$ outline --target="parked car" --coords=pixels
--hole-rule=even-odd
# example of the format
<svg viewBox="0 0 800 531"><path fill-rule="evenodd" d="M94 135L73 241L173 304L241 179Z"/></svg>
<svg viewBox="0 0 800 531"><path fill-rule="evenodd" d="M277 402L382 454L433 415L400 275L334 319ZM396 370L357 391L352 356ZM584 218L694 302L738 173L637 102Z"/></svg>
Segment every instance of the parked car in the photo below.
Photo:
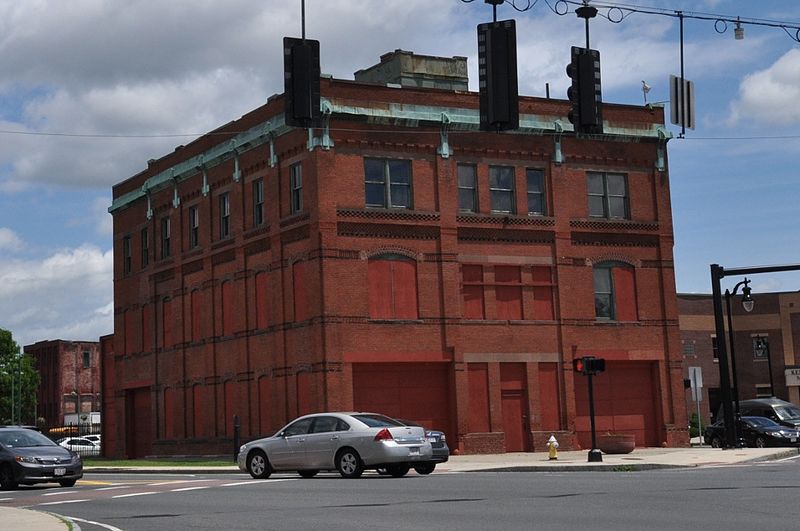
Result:
<svg viewBox="0 0 800 531"><path fill-rule="evenodd" d="M82 477L83 465L80 456L58 445L48 438L35 430L12 426L2 426L0 430L0 488L7 490L15 489L19 484L31 485L36 483L57 482L63 487L72 487Z"/></svg>
<svg viewBox="0 0 800 531"><path fill-rule="evenodd" d="M444 432L437 430L427 430L426 428L425 433L427 440L431 443L432 451L432 456L430 461L413 465L414 470L420 474L427 475L434 471L437 464L448 461L450 453ZM410 420L397 418L397 421L407 426L421 426L420 424ZM383 470L378 471L383 473Z"/></svg>
<svg viewBox="0 0 800 531"><path fill-rule="evenodd" d="M800 429L800 408L792 403L773 397L772 398L750 399L740 401L740 412L742 416L759 416L768 418L779 424L783 425L790 428Z"/></svg>
<svg viewBox="0 0 800 531"><path fill-rule="evenodd" d="M99 434L87 434L89 435L85 435L82 437L94 443L98 446L101 446L101 435Z"/></svg>
<svg viewBox="0 0 800 531"><path fill-rule="evenodd" d="M766 417L754 416L743 416L739 424L740 436L748 447L769 447L796 446L800 445L800 431L781 425ZM704 434L704 442L716 448L721 447L725 438L724 427L724 422L721 420L706 427Z"/></svg>
<svg viewBox="0 0 800 531"><path fill-rule="evenodd" d="M85 437L66 437L56 441L57 444L74 452L84 457L89 456L98 456L100 453L100 446Z"/></svg>
<svg viewBox="0 0 800 531"><path fill-rule="evenodd" d="M273 436L248 442L239 449L237 464L241 470L249 472L253 478L260 479L268 478L273 471L295 470L304 478L314 477L320 470L337 470L345 478L360 477L365 469L385 468L394 477L403 477L415 463L430 462L432 454L431 442L427 442L423 428L404 425L393 419L380 414L356 412L350 413L332 413L309 414L293 420Z"/></svg>

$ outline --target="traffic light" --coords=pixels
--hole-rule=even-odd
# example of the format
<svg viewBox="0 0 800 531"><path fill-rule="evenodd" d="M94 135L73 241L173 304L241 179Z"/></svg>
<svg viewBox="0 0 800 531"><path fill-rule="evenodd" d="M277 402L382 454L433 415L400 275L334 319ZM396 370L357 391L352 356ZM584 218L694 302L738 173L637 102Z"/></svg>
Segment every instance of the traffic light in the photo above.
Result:
<svg viewBox="0 0 800 531"><path fill-rule="evenodd" d="M583 357L573 359L573 369L574 371L583 375L595 375L605 370L605 359L600 358L596 358L592 356L585 356Z"/></svg>
<svg viewBox="0 0 800 531"><path fill-rule="evenodd" d="M480 130L497 131L519 128L519 107L516 48L515 20L507 20L477 25L480 114Z"/></svg>
<svg viewBox="0 0 800 531"><path fill-rule="evenodd" d="M573 83L567 90L567 95L572 104L572 109L568 115L569 121L574 124L576 133L599 134L603 132L600 62L599 51L591 49L571 47L571 61L566 70Z"/></svg>
<svg viewBox="0 0 800 531"><path fill-rule="evenodd" d="M284 73L285 123L290 126L303 127L319 127L321 123L320 100L320 62L319 41L307 39L284 37L283 43L284 53Z"/></svg>

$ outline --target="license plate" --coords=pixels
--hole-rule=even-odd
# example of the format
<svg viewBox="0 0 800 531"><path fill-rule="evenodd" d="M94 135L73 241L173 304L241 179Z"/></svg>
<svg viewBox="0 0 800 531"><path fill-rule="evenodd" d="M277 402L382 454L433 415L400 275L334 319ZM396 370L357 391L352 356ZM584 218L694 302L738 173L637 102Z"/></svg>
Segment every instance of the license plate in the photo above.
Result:
<svg viewBox="0 0 800 531"><path fill-rule="evenodd" d="M410 455L419 455L420 453L420 448L418 447L411 447L409 451Z"/></svg>
<svg viewBox="0 0 800 531"><path fill-rule="evenodd" d="M54 469L54 475L57 476L61 476L65 475L66 471L66 468L62 467L60 467Z"/></svg>

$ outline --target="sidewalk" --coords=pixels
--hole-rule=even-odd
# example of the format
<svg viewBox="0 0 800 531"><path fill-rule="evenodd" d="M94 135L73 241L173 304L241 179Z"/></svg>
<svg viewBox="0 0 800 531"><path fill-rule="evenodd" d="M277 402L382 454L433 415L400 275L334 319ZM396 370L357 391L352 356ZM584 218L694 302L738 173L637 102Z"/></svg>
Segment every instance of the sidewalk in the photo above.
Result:
<svg viewBox="0 0 800 531"><path fill-rule="evenodd" d="M603 462L588 463L588 451L559 451L557 460L550 460L547 452L465 455L453 455L448 462L438 465L436 472L553 472L576 471L610 471L623 472L658 469L732 465L774 460L800 455L800 448L747 448L726 450L697 446L689 448L638 448L629 454L602 454ZM67 523L53 514L35 511L0 506L0 521L10 529L29 529L39 531L62 531L68 528ZM151 466L147 467L128 466L124 467L84 467L84 473L236 473L241 471L234 464L228 466L202 467Z"/></svg>

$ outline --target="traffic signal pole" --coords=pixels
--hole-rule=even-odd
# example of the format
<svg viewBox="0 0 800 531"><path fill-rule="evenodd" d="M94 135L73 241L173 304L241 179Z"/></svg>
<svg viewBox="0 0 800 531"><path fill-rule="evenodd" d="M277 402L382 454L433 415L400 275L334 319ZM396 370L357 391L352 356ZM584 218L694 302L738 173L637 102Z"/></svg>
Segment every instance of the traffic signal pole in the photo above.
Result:
<svg viewBox="0 0 800 531"><path fill-rule="evenodd" d="M595 414L594 407L593 384L593 372L587 373L588 381L589 405L592 445L592 447L588 455L588 462L602 462L602 452L597 448L596 439Z"/></svg>

